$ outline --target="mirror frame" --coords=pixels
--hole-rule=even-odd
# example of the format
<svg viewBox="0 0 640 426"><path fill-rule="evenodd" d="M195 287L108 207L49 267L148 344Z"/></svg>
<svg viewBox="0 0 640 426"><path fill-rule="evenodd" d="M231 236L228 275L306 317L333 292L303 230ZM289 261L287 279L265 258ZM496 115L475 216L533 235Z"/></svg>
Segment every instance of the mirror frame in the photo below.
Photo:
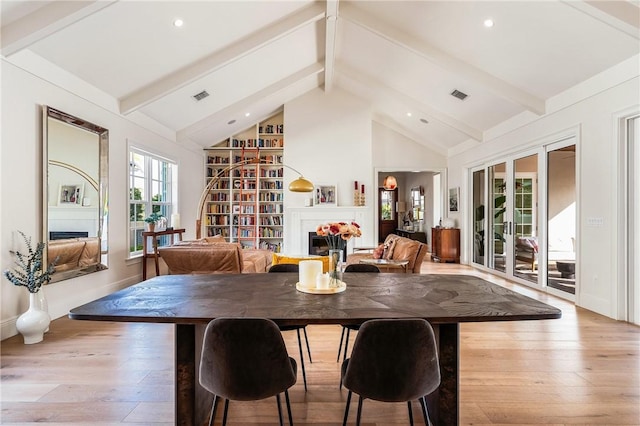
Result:
<svg viewBox="0 0 640 426"><path fill-rule="evenodd" d="M98 262L88 266L62 271L56 271L52 276L51 283L68 279L107 269L108 239L108 182L109 160L108 156L109 134L107 129L43 104L42 109L42 168L43 172L42 193L42 241L47 243L47 248L49 241L49 181L49 142L48 137L49 119L55 119L98 135L99 150L98 165L99 174L98 179L98 225L97 236L100 241L100 250ZM45 250L43 258L43 267L49 264L48 250ZM81 176L82 172L76 171ZM88 176L83 176L86 180Z"/></svg>

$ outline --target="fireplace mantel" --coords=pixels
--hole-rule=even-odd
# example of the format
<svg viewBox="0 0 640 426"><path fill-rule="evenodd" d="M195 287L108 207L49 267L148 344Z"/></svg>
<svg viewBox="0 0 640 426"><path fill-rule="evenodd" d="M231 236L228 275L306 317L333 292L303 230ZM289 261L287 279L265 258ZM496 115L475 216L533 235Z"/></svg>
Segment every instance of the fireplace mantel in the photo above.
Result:
<svg viewBox="0 0 640 426"><path fill-rule="evenodd" d="M341 206L337 207L328 207L315 206L311 207L291 208L285 208L284 216L286 229L284 239L284 251L288 254L292 254L308 255L308 233L315 231L318 225L329 222L344 221L354 221L360 225L363 233L362 237L357 238L357 244L351 241L348 243L347 252L352 252L355 245L360 246L372 246L377 239L374 234L376 232L373 223L372 212L370 207Z"/></svg>

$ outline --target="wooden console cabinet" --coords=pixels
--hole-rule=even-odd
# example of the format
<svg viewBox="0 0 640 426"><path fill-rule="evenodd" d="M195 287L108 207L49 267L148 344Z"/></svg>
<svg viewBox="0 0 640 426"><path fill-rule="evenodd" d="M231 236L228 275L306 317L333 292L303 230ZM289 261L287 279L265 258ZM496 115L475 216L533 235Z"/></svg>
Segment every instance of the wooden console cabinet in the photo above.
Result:
<svg viewBox="0 0 640 426"><path fill-rule="evenodd" d="M431 257L432 261L441 262L449 262L460 263L460 229L452 228L448 229L442 228L432 228L432 253Z"/></svg>

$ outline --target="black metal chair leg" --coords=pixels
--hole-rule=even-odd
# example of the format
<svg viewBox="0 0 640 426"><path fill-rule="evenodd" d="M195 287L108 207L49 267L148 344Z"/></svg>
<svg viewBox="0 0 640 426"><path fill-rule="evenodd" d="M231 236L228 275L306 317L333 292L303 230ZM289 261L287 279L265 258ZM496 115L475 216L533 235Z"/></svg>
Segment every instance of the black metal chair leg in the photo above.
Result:
<svg viewBox="0 0 640 426"><path fill-rule="evenodd" d="M306 344L307 350L309 357L309 361L310 363L314 362L312 360L310 349L309 342L306 331L306 327L304 327L303 330L304 335Z"/></svg>
<svg viewBox="0 0 640 426"><path fill-rule="evenodd" d="M336 362L339 362L340 358L340 353L341 355L342 348L345 332L347 330L346 327L342 326L342 330L341 337L339 345L339 349L337 357Z"/></svg>
<svg viewBox="0 0 640 426"><path fill-rule="evenodd" d="M411 401L407 401L410 426L412 426L414 425L413 420L412 408Z"/></svg>
<svg viewBox="0 0 640 426"><path fill-rule="evenodd" d="M423 416L425 422L425 426L431 426L431 423L428 414L427 406L425 397L423 395L423 397L419 399L421 405Z"/></svg>
<svg viewBox="0 0 640 426"><path fill-rule="evenodd" d="M359 426L361 425L361 416L363 400L362 396L359 396L358 407L357 412L357 416L356 425Z"/></svg>
<svg viewBox="0 0 640 426"><path fill-rule="evenodd" d="M287 408L289 423L290 426L293 426L292 415L288 390L285 390L285 397Z"/></svg>
<svg viewBox="0 0 640 426"><path fill-rule="evenodd" d="M228 399L225 399L225 404L223 414L223 426L226 426L227 420L228 411L229 401Z"/></svg>
<svg viewBox="0 0 640 426"><path fill-rule="evenodd" d="M300 334L300 330L296 329L299 345L300 360L302 373L303 375L303 379L305 391L307 391L306 373L305 369L303 353L302 348L302 344Z"/></svg>
<svg viewBox="0 0 640 426"><path fill-rule="evenodd" d="M282 414L281 405L280 394L276 394L276 398L278 411L279 419L279 424L280 426L284 426L283 422L283 418Z"/></svg>
<svg viewBox="0 0 640 426"><path fill-rule="evenodd" d="M349 339L350 334L350 330L351 329L347 328L346 338L344 350L343 357L343 361L345 360L347 356Z"/></svg>
<svg viewBox="0 0 640 426"><path fill-rule="evenodd" d="M352 391L349 391L348 393L345 410L343 424L343 426L346 426L349 412L350 404L352 393Z"/></svg>
<svg viewBox="0 0 640 426"><path fill-rule="evenodd" d="M217 400L218 396L216 395L214 395L212 406L209 423L209 426L213 426L215 421L216 410L217 406Z"/></svg>

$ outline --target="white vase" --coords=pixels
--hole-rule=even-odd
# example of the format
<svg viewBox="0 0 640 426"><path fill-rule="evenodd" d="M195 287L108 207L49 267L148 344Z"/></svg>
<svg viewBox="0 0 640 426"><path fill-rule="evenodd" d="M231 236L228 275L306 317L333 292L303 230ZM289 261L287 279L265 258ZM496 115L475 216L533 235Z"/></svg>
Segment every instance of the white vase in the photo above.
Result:
<svg viewBox="0 0 640 426"><path fill-rule="evenodd" d="M49 314L48 309L48 302L46 298L45 293L44 286L42 286L36 294L37 302L37 306L43 311L48 314ZM49 331L49 327L48 325L44 332L46 333Z"/></svg>
<svg viewBox="0 0 640 426"><path fill-rule="evenodd" d="M38 296L37 293L30 293L29 302L30 300L29 308L26 312L19 316L16 325L17 330L23 335L25 345L26 344L34 344L42 341L44 332L49 326L51 320L48 313L39 308Z"/></svg>

